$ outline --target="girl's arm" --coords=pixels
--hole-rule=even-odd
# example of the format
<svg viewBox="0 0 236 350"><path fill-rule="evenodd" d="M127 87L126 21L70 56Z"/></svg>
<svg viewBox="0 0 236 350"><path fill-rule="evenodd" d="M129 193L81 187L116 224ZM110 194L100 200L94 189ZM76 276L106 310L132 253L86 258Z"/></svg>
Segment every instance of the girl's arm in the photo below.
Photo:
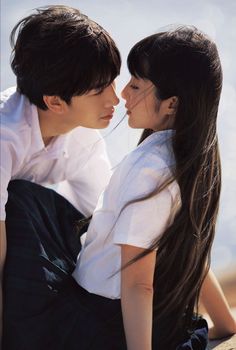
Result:
<svg viewBox="0 0 236 350"><path fill-rule="evenodd" d="M152 350L152 314L153 292L153 280L156 257L156 252L154 251L127 267L121 271L121 300L123 319L127 345L127 350ZM128 245L121 245L122 266L124 265L140 253L144 251L144 249Z"/></svg>
<svg viewBox="0 0 236 350"><path fill-rule="evenodd" d="M203 283L201 290L201 300L205 307L212 321L214 326L209 330L209 339L217 338L221 338L236 333L236 322L230 310L229 306L221 288L214 274L211 269L210 269Z"/></svg>

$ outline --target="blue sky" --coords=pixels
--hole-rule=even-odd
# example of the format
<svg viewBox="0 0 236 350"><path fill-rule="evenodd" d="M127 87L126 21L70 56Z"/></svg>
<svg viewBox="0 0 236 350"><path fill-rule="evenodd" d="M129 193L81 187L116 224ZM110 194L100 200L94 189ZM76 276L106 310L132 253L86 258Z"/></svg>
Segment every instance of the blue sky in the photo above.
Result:
<svg viewBox="0 0 236 350"><path fill-rule="evenodd" d="M195 25L207 33L216 41L222 62L224 77L224 82L219 113L218 126L222 163L223 182L221 204L216 236L213 253L213 263L217 271L226 269L232 261L236 262L236 235L236 211L235 207L236 189L236 110L235 106L236 96L236 0L200 0L196 1L188 0L145 0L121 0L117 1L99 0L69 1L63 0L60 4L76 7L107 29L115 40L122 54L123 64L121 74L117 82L118 95L129 77L126 66L126 57L132 45L142 38L155 32L171 24L191 24ZM11 30L18 20L31 13L33 8L50 4L59 4L55 1L29 0L22 2L12 0L1 0L1 75L0 82L2 90L15 84L15 78L10 68L9 61L10 54L9 35ZM135 146L139 132L129 129L125 120L117 129L105 138L107 142L110 157L114 166L122 159L125 154ZM124 104L122 101L117 109L113 123L110 129L121 119L125 112ZM109 130L102 133L106 136Z"/></svg>

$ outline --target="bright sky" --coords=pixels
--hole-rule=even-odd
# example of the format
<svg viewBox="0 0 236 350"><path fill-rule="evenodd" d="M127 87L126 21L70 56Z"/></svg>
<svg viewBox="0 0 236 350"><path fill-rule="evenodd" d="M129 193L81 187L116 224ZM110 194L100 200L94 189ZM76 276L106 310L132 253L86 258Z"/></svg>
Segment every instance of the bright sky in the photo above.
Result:
<svg viewBox="0 0 236 350"><path fill-rule="evenodd" d="M123 68L117 83L118 95L129 77L126 67L126 57L130 49L138 40L159 30L163 27L173 24L193 24L208 34L215 40L218 47L222 63L224 75L224 83L219 114L218 128L221 151L223 179L222 197L216 237L213 252L213 266L218 271L227 268L232 261L236 262L236 206L234 201L236 197L236 112L235 104L236 100L236 0L200 0L196 1L190 0L131 0L110 1L106 0L65 0L60 4L76 7L103 26L115 40L121 52L123 60ZM22 2L11 0L1 0L1 90L15 84L15 78L10 68L9 61L10 54L9 35L12 28L21 18L31 13L33 8L48 5L48 1L38 0L26 0ZM139 133L128 128L125 121L110 135L106 137L110 157L114 166L122 159L125 154L135 146ZM122 101L117 110L112 126L116 125L125 113L124 103ZM58 2L52 0L49 4L57 4ZM103 134L107 134L107 130Z"/></svg>

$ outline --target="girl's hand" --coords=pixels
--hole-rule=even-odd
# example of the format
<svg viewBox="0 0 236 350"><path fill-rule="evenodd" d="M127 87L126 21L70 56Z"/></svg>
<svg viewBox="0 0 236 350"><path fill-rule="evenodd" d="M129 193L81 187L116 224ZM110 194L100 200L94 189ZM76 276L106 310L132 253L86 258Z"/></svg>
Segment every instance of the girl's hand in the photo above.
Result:
<svg viewBox="0 0 236 350"><path fill-rule="evenodd" d="M236 334L236 320L235 323L234 328L232 328L232 331L220 329L218 329L214 326L210 328L208 333L209 337L210 340L224 338L230 336L234 334Z"/></svg>
<svg viewBox="0 0 236 350"><path fill-rule="evenodd" d="M213 327L209 329L209 338L213 339L226 337L236 333L236 321L231 311L228 303L225 297L220 285L217 280L213 272L210 269L203 283L201 290L201 298L204 305L213 323Z"/></svg>

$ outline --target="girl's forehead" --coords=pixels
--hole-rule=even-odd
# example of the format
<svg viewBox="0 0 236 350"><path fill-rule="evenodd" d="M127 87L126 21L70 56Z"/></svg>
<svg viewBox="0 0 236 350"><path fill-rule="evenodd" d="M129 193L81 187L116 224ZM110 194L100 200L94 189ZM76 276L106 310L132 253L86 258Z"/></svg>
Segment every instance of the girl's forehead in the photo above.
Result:
<svg viewBox="0 0 236 350"><path fill-rule="evenodd" d="M148 86L153 86L153 84L150 80L136 77L135 76L131 76L131 80L135 82L139 83L139 84L147 87Z"/></svg>

